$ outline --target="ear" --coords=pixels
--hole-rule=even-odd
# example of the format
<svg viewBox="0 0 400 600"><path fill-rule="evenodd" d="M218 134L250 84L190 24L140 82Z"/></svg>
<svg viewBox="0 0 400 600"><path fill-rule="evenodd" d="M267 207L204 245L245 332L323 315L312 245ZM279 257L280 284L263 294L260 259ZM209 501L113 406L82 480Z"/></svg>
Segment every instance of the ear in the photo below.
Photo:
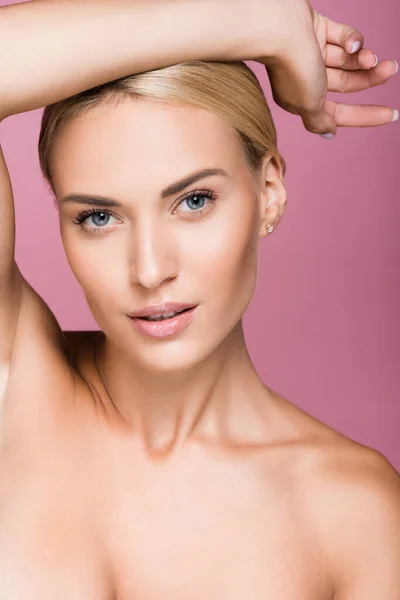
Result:
<svg viewBox="0 0 400 600"><path fill-rule="evenodd" d="M258 187L258 191L260 210L260 237L263 237L272 232L271 227L275 230L279 223L284 213L287 202L287 192L284 183L283 166L280 159L268 153L263 160L259 174Z"/></svg>

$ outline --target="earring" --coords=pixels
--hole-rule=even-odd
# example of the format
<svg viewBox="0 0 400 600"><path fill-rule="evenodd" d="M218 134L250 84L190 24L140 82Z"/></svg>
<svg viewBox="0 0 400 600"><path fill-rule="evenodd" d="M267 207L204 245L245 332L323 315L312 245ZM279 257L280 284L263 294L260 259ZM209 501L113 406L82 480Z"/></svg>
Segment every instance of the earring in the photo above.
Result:
<svg viewBox="0 0 400 600"><path fill-rule="evenodd" d="M267 228L268 233L273 233L271 232L275 229L274 228L272 225L268 225Z"/></svg>

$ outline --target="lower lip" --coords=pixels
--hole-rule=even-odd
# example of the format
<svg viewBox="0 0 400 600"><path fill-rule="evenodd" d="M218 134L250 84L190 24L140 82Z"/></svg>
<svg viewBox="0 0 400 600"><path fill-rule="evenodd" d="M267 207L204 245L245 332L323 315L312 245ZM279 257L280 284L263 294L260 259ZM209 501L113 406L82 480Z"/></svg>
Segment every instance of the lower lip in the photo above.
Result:
<svg viewBox="0 0 400 600"><path fill-rule="evenodd" d="M193 307L193 308L168 319L160 321L148 321L143 319L131 317L130 318L134 326L143 334L155 338L164 338L180 332L188 326L192 320L197 307Z"/></svg>

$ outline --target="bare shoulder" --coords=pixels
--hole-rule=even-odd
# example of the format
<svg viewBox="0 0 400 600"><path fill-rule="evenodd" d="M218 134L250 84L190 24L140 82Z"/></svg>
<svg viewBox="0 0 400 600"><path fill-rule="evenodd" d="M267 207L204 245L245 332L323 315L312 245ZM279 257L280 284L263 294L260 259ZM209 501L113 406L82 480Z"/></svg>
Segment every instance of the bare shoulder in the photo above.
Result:
<svg viewBox="0 0 400 600"><path fill-rule="evenodd" d="M280 470L291 474L293 496L303 516L303 523L320 551L335 590L335 600L375 600L380 597L389 600L400 600L400 475L391 463L381 452L361 444L340 433L294 406L283 398L277 398L286 421L291 423L293 434L284 437L291 442L282 445L290 450L285 452L287 469Z"/></svg>
<svg viewBox="0 0 400 600"><path fill-rule="evenodd" d="M378 451L354 442L343 436L338 436L335 440L332 436L326 446L322 445L314 455L313 467L307 474L307 512L309 525L313 528L330 569L336 590L335 600L375 600L379 597L389 600L400 600L400 475L386 457Z"/></svg>

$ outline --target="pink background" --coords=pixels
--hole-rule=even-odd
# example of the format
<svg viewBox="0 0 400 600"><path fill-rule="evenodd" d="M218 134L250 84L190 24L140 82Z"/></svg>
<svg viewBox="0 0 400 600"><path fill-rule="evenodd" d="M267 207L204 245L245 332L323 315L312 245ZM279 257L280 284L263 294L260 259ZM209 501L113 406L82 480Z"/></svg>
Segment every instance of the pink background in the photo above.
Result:
<svg viewBox="0 0 400 600"><path fill-rule="evenodd" d="M278 230L261 244L258 289L244 319L247 342L254 362L263 381L300 407L356 441L379 450L400 470L400 208L399 196L400 122L372 129L340 129L336 139L328 142L306 131L300 119L274 105L266 73L260 65L249 63L259 77L271 106L279 134L279 146L289 165L286 180L289 196L287 212ZM42 109L10 117L1 124L1 141L13 184L16 205L17 231L16 259L24 276L50 306L64 330L90 330L98 328L66 260L59 232L57 215L39 169L37 146ZM381 58L400 59L399 31L400 9L399 0L383 0L377 4L371 0L316 0L314 7L332 19L356 26L365 35L365 46L370 48ZM354 103L381 104L400 109L400 73L382 87L351 95L330 94L330 98Z"/></svg>

